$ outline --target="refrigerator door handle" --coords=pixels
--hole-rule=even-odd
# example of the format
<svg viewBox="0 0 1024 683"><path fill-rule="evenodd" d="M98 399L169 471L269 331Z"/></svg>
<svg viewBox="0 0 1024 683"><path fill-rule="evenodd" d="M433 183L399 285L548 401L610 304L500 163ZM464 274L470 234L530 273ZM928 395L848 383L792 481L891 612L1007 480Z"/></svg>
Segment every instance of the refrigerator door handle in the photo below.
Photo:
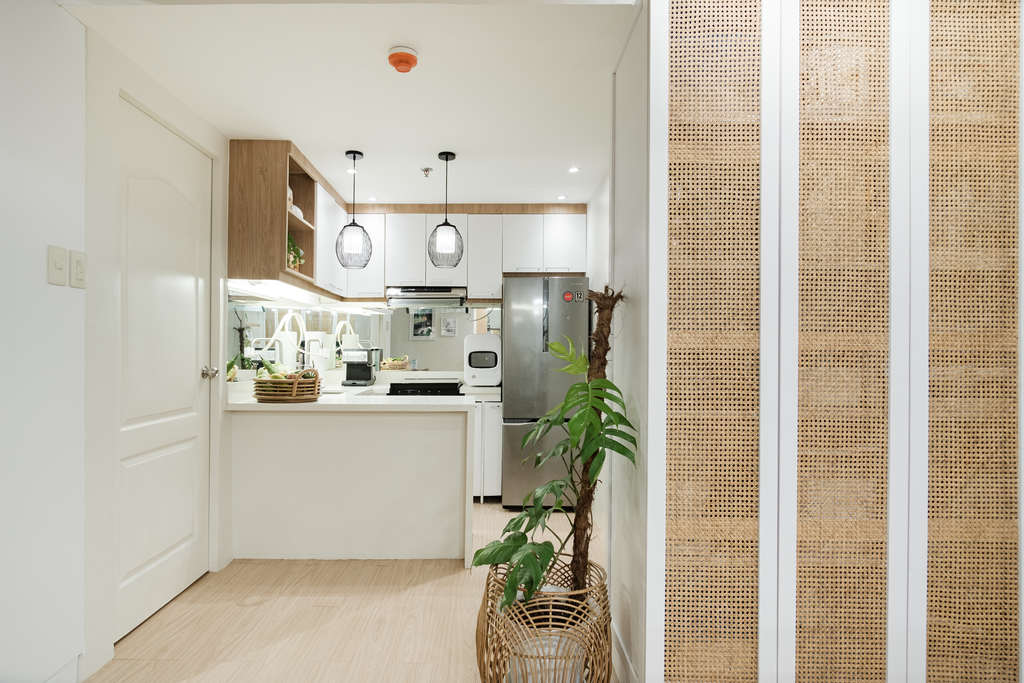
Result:
<svg viewBox="0 0 1024 683"><path fill-rule="evenodd" d="M546 354L549 350L549 282L548 278L544 278L542 288L542 347L541 352Z"/></svg>

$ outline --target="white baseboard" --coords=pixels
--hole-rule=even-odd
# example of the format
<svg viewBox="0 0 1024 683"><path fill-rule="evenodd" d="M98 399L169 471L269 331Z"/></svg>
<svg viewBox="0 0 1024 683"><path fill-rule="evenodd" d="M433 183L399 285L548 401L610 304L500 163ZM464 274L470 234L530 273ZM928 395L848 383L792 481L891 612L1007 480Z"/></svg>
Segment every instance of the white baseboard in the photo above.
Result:
<svg viewBox="0 0 1024 683"><path fill-rule="evenodd" d="M107 663L113 659L114 651L112 640L107 648L98 648L92 651L87 647L86 652L81 655L78 664L78 670L79 680L84 681L97 672Z"/></svg>
<svg viewBox="0 0 1024 683"><path fill-rule="evenodd" d="M640 677L626 649L621 636L613 621L611 629L614 653L618 653L618 657L613 656L613 663L617 660L625 664L626 672L621 671L622 667L616 668L614 672L619 682L620 683L640 683Z"/></svg>
<svg viewBox="0 0 1024 683"><path fill-rule="evenodd" d="M54 674L48 679L46 683L78 683L78 656L76 655L64 665Z"/></svg>

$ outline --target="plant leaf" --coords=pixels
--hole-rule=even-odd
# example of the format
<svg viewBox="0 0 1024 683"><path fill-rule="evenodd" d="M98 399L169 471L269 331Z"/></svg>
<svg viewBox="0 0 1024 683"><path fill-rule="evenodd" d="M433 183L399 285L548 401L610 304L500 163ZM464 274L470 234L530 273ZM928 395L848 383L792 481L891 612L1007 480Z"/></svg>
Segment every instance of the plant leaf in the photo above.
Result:
<svg viewBox="0 0 1024 683"><path fill-rule="evenodd" d="M616 428L606 427L604 430L604 435L608 437L612 437L623 440L631 444L635 447L637 446L637 441L634 436L626 432Z"/></svg>
<svg viewBox="0 0 1024 683"><path fill-rule="evenodd" d="M527 520L527 512L523 511L508 521L501 534L505 534L516 531L521 531L523 525Z"/></svg>
<svg viewBox="0 0 1024 683"><path fill-rule="evenodd" d="M605 389L620 395L622 394L621 389L611 381L605 378L595 378L589 382L592 387Z"/></svg>
<svg viewBox="0 0 1024 683"><path fill-rule="evenodd" d="M559 342L555 341L551 341L548 345L550 352L558 358L564 360L568 357L568 352L565 346Z"/></svg>
<svg viewBox="0 0 1024 683"><path fill-rule="evenodd" d="M588 474L591 483L596 482L605 461L605 454L604 450L598 450L592 459Z"/></svg>
<svg viewBox="0 0 1024 683"><path fill-rule="evenodd" d="M618 395L602 389L592 389L592 396L608 401L611 401L618 404L624 409L626 407L624 399Z"/></svg>
<svg viewBox="0 0 1024 683"><path fill-rule="evenodd" d="M509 561L516 549L528 541L526 534L522 532L513 532L503 540L493 541L474 553L473 566L500 564Z"/></svg>
<svg viewBox="0 0 1024 683"><path fill-rule="evenodd" d="M631 461L635 463L635 456L632 450L626 445L612 439L603 436L601 442L602 447L615 451L621 454Z"/></svg>
<svg viewBox="0 0 1024 683"><path fill-rule="evenodd" d="M502 609L513 603L518 596L518 590L522 589L525 600L529 600L539 587L554 555L554 546L549 540L542 543L527 543L520 547L509 561L509 569L502 601L500 605Z"/></svg>

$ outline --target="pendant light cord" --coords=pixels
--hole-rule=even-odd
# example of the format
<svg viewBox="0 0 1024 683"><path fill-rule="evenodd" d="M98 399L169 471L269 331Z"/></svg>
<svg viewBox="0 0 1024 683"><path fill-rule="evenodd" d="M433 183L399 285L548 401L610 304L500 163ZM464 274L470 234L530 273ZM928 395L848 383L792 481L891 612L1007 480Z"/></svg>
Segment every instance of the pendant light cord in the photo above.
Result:
<svg viewBox="0 0 1024 683"><path fill-rule="evenodd" d="M352 160L353 175L352 188L353 189L352 196L352 205L353 212L352 221L357 223L356 200L356 159L354 154Z"/></svg>
<svg viewBox="0 0 1024 683"><path fill-rule="evenodd" d="M448 223L448 160L446 157L445 162L445 223Z"/></svg>

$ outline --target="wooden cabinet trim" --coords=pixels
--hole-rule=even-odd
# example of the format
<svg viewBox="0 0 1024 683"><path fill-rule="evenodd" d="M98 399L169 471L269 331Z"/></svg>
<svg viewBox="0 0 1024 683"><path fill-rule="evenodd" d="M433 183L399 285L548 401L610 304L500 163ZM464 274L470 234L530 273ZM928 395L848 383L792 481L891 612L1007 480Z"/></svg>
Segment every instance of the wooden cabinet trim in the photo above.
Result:
<svg viewBox="0 0 1024 683"><path fill-rule="evenodd" d="M587 214L587 204L542 204L510 203L504 204L465 203L461 204L448 204L448 214ZM392 204L375 203L371 204L355 204L355 214L388 214L411 213L444 214L444 204L411 203L401 204Z"/></svg>

